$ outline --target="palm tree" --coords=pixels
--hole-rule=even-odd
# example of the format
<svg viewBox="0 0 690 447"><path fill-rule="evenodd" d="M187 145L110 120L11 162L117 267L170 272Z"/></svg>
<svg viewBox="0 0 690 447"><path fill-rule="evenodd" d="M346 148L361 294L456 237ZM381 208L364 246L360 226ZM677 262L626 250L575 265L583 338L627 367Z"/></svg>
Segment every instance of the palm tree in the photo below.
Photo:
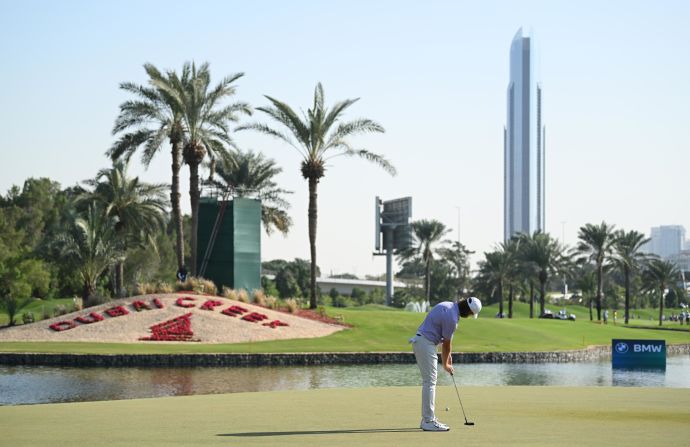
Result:
<svg viewBox="0 0 690 447"><path fill-rule="evenodd" d="M155 236L164 228L166 207L165 195L166 185L141 183L138 177L130 178L127 174L127 164L121 160L114 163L112 168L100 170L95 178L83 182L93 190L84 193L78 200L83 201L95 201L107 216L117 218L115 230L121 249L122 257L117 260L115 267L115 296L123 296L123 268L127 249L134 245L154 244Z"/></svg>
<svg viewBox="0 0 690 447"><path fill-rule="evenodd" d="M511 267L509 257L503 246L498 246L500 247L492 252L484 253L485 259L479 263L479 275L482 281L491 285L491 295L497 294L499 305L499 315L503 317L503 306L504 286L508 279Z"/></svg>
<svg viewBox="0 0 690 447"><path fill-rule="evenodd" d="M660 293L659 327L663 322L664 302L665 296L672 288L676 294L681 294L685 293L677 285L681 275L680 270L671 262L658 259L651 259L648 263L646 268L643 272L642 278L645 290L653 292L656 291Z"/></svg>
<svg viewBox="0 0 690 447"><path fill-rule="evenodd" d="M213 169L209 183L223 190L231 190L236 197L251 196L261 199L261 217L266 233L270 235L275 228L286 236L293 222L286 211L290 206L283 196L292 192L279 188L274 178L282 172L282 168L276 165L274 160L265 158L261 153L234 151L228 153L218 160Z"/></svg>
<svg viewBox="0 0 690 447"><path fill-rule="evenodd" d="M534 318L534 288L535 280L538 280L538 269L534 263L527 261L527 248L533 243L531 234L526 233L519 233L512 237L516 240L515 251L516 275L523 278L529 291L530 318Z"/></svg>
<svg viewBox="0 0 690 447"><path fill-rule="evenodd" d="M536 272L540 285L540 315L543 315L545 310L546 286L549 276L564 271L568 263L569 259L563 246L555 239L548 234L537 231L529 237L522 236L524 243L519 255L522 261L531 265Z"/></svg>
<svg viewBox="0 0 690 447"><path fill-rule="evenodd" d="M324 106L324 95L322 86L319 82L314 90L313 106L301 117L287 104L269 96L265 96L271 104L266 107L257 108L282 127L287 129L288 133L265 124L255 123L239 127L238 130L251 129L275 137L293 147L302 157L301 170L302 176L308 181L309 195L308 220L311 262L310 283L310 308L317 308L316 285L316 269L317 191L318 183L325 174L326 161L338 156L356 156L378 164L391 175L395 175L395 168L383 157L363 149L354 149L347 138L358 134L374 132L384 132L383 127L371 120L363 118L345 122L341 121L345 111L359 99L349 99L336 103L330 110Z"/></svg>
<svg viewBox="0 0 690 447"><path fill-rule="evenodd" d="M580 228L578 235L580 241L577 248L579 252L586 256L586 258L595 265L597 278L597 293L596 297L597 313L597 320L601 321L602 295L604 274L610 265L615 239L615 226L602 222L600 225L588 224Z"/></svg>
<svg viewBox="0 0 690 447"><path fill-rule="evenodd" d="M112 133L122 135L106 153L113 161L123 159L128 161L140 147L142 151L141 160L145 167L149 166L155 154L161 149L167 139L171 147L172 165L172 181L170 191L170 200L172 208L172 218L176 236L176 255L179 269L184 265L184 234L180 203L180 183L179 178L185 134L182 122L182 115L178 105L168 93L174 83L185 84L189 82L189 66L184 66L181 78L169 72L166 77L152 64L146 63L144 68L149 78L149 87L126 82L120 84L121 89L135 96L136 100L128 100L120 105L120 113L116 120ZM158 86L167 85L165 89Z"/></svg>
<svg viewBox="0 0 690 447"><path fill-rule="evenodd" d="M426 300L430 302L431 294L431 268L434 261L434 256L442 250L444 241L442 239L450 230L442 223L436 220L430 220L422 219L411 223L414 240L411 246L400 251L398 255L401 260L411 260L415 258L421 259L425 267L425 292Z"/></svg>
<svg viewBox="0 0 690 447"><path fill-rule="evenodd" d="M625 315L624 320L627 325L629 320L631 281L631 275L633 275L640 269L641 265L649 259L649 255L645 254L640 251L643 245L650 240L642 234L633 230L626 232L622 230L615 233L614 242L614 253L613 262L624 275L625 297Z"/></svg>
<svg viewBox="0 0 690 447"><path fill-rule="evenodd" d="M236 94L234 82L243 76L243 73L237 73L222 79L215 87L210 88L211 79L208 62L197 68L195 63L184 63L182 79L175 72L168 72L166 79L152 81L154 85L172 100L180 114L186 138L182 153L183 159L190 169L190 187L189 191L192 214L191 243L191 274L195 276L197 267L197 249L198 207L200 195L199 184L199 166L207 155L213 158L220 158L226 152L225 145L234 146L230 134L229 122L238 122L239 114L251 115L252 111L248 103L238 102L223 106L220 102Z"/></svg>
<svg viewBox="0 0 690 447"><path fill-rule="evenodd" d="M443 259L443 260L447 262L456 277L456 294L461 295L465 289L469 287L470 273L470 265L469 256L475 252L468 250L466 246L458 241L453 241L450 247L439 249L439 253Z"/></svg>
<svg viewBox="0 0 690 447"><path fill-rule="evenodd" d="M63 256L76 262L83 282L83 290L82 297L86 306L95 295L97 281L101 274L121 256L117 241L116 228L117 219L109 216L97 204L93 203L88 208L85 217L76 217L74 221L70 232L58 236L56 241L60 248Z"/></svg>

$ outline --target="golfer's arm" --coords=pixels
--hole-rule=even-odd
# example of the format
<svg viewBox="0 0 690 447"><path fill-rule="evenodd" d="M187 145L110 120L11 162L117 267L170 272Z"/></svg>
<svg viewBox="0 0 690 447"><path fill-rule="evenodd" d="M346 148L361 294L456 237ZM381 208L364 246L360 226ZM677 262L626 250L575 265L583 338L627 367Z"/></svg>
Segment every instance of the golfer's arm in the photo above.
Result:
<svg viewBox="0 0 690 447"><path fill-rule="evenodd" d="M453 362L450 361L450 355L452 350L451 341L452 340L445 340L445 338L442 342L442 363L444 366L449 365Z"/></svg>

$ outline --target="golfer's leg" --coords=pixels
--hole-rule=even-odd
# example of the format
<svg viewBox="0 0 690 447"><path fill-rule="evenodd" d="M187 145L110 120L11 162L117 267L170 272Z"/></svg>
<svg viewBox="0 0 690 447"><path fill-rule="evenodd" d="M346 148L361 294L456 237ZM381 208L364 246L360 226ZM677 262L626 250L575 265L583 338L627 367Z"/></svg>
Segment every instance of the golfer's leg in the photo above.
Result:
<svg viewBox="0 0 690 447"><path fill-rule="evenodd" d="M435 390L437 379L437 366L438 362L437 355L437 349L435 345L423 337L421 337L414 345L415 356L419 367L422 379L422 417L423 421L429 421L434 420L435 416L434 410L435 396Z"/></svg>

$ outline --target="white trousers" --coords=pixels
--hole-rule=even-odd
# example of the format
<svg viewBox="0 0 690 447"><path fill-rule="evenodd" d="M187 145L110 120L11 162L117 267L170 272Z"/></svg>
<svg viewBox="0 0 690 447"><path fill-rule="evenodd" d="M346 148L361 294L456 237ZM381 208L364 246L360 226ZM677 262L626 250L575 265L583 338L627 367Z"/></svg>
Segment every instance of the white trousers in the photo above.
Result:
<svg viewBox="0 0 690 447"><path fill-rule="evenodd" d="M437 380L438 363L437 350L437 346L423 336L418 335L409 340L412 344L417 364L421 373L422 383L422 404L421 411L423 421L427 422L435 419L435 392Z"/></svg>

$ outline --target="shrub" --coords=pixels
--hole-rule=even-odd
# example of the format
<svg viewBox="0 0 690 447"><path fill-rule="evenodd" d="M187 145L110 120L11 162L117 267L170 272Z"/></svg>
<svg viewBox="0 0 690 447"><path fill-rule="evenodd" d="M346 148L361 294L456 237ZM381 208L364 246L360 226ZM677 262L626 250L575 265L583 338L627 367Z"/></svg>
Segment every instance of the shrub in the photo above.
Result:
<svg viewBox="0 0 690 447"><path fill-rule="evenodd" d="M135 286L134 291L135 295L145 295L155 293L155 287L153 284L146 282L142 283L137 283Z"/></svg>
<svg viewBox="0 0 690 447"><path fill-rule="evenodd" d="M176 282L174 287L176 292L177 291L190 291L194 290L193 288L192 277L188 276L184 282Z"/></svg>
<svg viewBox="0 0 690 447"><path fill-rule="evenodd" d="M362 289L355 287L354 287L351 292L351 298L360 305L365 304L366 304L366 300L367 294L365 293L367 292Z"/></svg>
<svg viewBox="0 0 690 447"><path fill-rule="evenodd" d="M266 307L266 297L262 289L257 289L253 291L254 303L260 306Z"/></svg>
<svg viewBox="0 0 690 447"><path fill-rule="evenodd" d="M53 316L59 316L64 315L68 313L66 306L62 304L59 304L54 307L53 312ZM94 299L95 301L95 296Z"/></svg>
<svg viewBox="0 0 690 447"><path fill-rule="evenodd" d="M199 293L204 293L209 294L216 295L218 291L214 282L204 278L194 277L188 276L184 282L180 282L176 283L175 288L176 291L193 291Z"/></svg>
<svg viewBox="0 0 690 447"><path fill-rule="evenodd" d="M333 306L336 307L350 307L354 305L353 301L350 297L338 296L333 302Z"/></svg>
<svg viewBox="0 0 690 447"><path fill-rule="evenodd" d="M169 293L173 292L173 287L170 283L162 281L157 283L156 288L155 287L156 291L155 293Z"/></svg>
<svg viewBox="0 0 690 447"><path fill-rule="evenodd" d="M249 297L247 291L243 289L240 289L237 293L237 300L244 303L249 303Z"/></svg>
<svg viewBox="0 0 690 447"><path fill-rule="evenodd" d="M238 301L238 295L236 291L226 286L223 286L221 296L233 300Z"/></svg>
<svg viewBox="0 0 690 447"><path fill-rule="evenodd" d="M266 297L265 298L265 306L268 308L272 309L276 309L277 307L277 298L273 296L268 296Z"/></svg>
<svg viewBox="0 0 690 447"><path fill-rule="evenodd" d="M88 307L94 306L107 303L111 300L110 297L106 296L106 295L97 294L90 297L87 308Z"/></svg>
<svg viewBox="0 0 690 447"><path fill-rule="evenodd" d="M27 312L22 314L22 320L24 324L32 323L35 321L34 318L34 314L31 312Z"/></svg>
<svg viewBox="0 0 690 447"><path fill-rule="evenodd" d="M208 279L202 278L198 278L198 290L196 287L195 289L207 294L217 295L218 291L216 286L214 282Z"/></svg>
<svg viewBox="0 0 690 447"><path fill-rule="evenodd" d="M285 302L290 313L295 313L299 310L300 306L298 301L294 298L289 298L285 300Z"/></svg>
<svg viewBox="0 0 690 447"><path fill-rule="evenodd" d="M52 317L49 308L45 307L47 306L42 306L42 319L48 319Z"/></svg>

